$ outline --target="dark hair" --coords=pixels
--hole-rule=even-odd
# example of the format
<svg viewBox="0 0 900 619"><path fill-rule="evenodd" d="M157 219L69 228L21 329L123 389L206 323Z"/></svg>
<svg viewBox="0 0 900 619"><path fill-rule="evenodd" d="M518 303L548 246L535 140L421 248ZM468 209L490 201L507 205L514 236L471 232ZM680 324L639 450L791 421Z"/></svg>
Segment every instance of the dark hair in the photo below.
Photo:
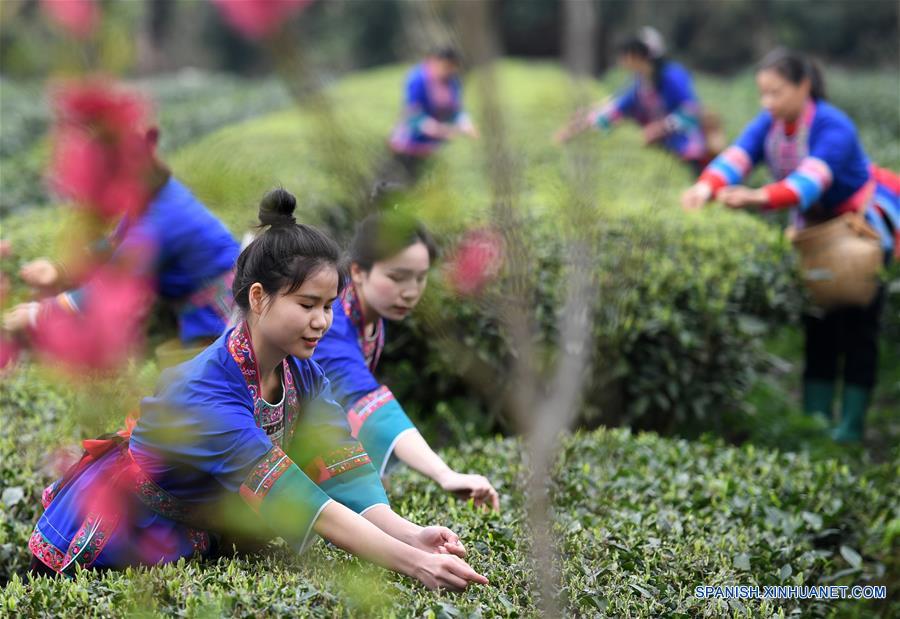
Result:
<svg viewBox="0 0 900 619"><path fill-rule="evenodd" d="M811 84L810 95L814 100L826 100L825 82L818 64L805 56L785 48L777 48L767 54L757 67L757 72L768 70L776 71L781 77L798 86L805 79L809 79Z"/></svg>
<svg viewBox="0 0 900 619"><path fill-rule="evenodd" d="M618 47L618 55L635 55L647 60L652 60L652 55L649 46L637 36L633 36L624 40Z"/></svg>
<svg viewBox="0 0 900 619"><path fill-rule="evenodd" d="M428 249L429 259L432 263L438 256L438 248L432 236L420 222L408 216L394 212L385 212L371 215L358 224L349 248L350 261L357 264L365 271L369 271L376 262L390 258L420 241Z"/></svg>
<svg viewBox="0 0 900 619"><path fill-rule="evenodd" d="M432 57L444 60L452 63L458 66L461 62L461 58L460 54L456 48L450 46L436 47L428 54Z"/></svg>
<svg viewBox="0 0 900 619"><path fill-rule="evenodd" d="M296 198L289 192L281 188L269 191L260 202L259 211L260 228L267 228L242 251L237 260L235 277L232 288L235 302L244 312L249 311L249 288L258 281L269 296L284 290L288 294L298 290L305 280L322 268L330 266L338 271L338 294L343 290L347 280L342 264L340 248L334 240L314 227L296 223L293 213L296 207Z"/></svg>
<svg viewBox="0 0 900 619"><path fill-rule="evenodd" d="M662 71L667 61L666 56L654 56L647 43L637 36L632 36L621 43L618 47L618 56L631 55L636 56L651 63L652 67L652 71L651 82L659 88L662 76Z"/></svg>

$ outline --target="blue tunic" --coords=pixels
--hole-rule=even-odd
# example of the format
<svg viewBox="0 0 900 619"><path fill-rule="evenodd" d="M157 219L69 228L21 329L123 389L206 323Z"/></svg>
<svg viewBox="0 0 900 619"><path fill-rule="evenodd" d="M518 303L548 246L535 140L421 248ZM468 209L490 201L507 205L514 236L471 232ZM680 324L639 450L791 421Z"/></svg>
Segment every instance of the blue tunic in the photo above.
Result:
<svg viewBox="0 0 900 619"><path fill-rule="evenodd" d="M142 401L141 416L128 439L86 442L89 454L76 469L44 492L45 511L38 522L28 545L34 555L55 571L69 574L75 565L105 567L165 563L209 551L211 532L226 531L257 537L280 535L299 550L306 544L318 514L332 498L360 513L377 504L389 504L379 478L363 448L351 436L343 410L332 398L328 379L315 361L290 358L282 363L284 398L279 408L266 403L260 396L256 363L245 323L223 335L196 358L163 374L158 394Z"/></svg>
<svg viewBox="0 0 900 619"><path fill-rule="evenodd" d="M755 165L765 161L777 183L770 185L770 196L788 196L795 203L775 206L795 206L801 218L813 208L821 209L827 217L850 211L862 212L881 237L883 247L887 253L895 249L895 238L890 229L900 231L900 203L896 190L877 180L878 170L869 162L852 121L844 112L825 101L810 101L793 131L788 132L783 121L777 120L767 111L762 111L746 127L735 143L718 156L701 175L701 180L708 182L715 188L740 183Z"/></svg>
<svg viewBox="0 0 900 619"><path fill-rule="evenodd" d="M333 306L333 324L317 347L314 358L322 367L330 380L336 400L345 409L353 436L357 437L371 458L377 470L383 475L391 459L393 450L400 435L416 428L388 388L380 383L373 374L384 345L384 320L378 319L374 337L366 337L361 311L352 286L348 287Z"/></svg>
<svg viewBox="0 0 900 619"><path fill-rule="evenodd" d="M655 121L665 120L669 132L662 141L664 147L685 160L699 160L706 156L706 145L700 122L700 102L694 92L691 75L682 65L669 60L663 65L657 84L637 77L633 82L598 111L595 120L597 126L607 129L624 116L631 118L643 126Z"/></svg>
<svg viewBox="0 0 900 619"><path fill-rule="evenodd" d="M391 148L398 153L419 156L429 155L439 147L443 140L426 135L421 129L423 122L430 118L439 122L453 124L458 123L463 117L461 98L462 94L461 83L456 76L443 83L430 73L425 62L414 67L408 75L405 87L403 117L396 127L390 139Z"/></svg>
<svg viewBox="0 0 900 619"><path fill-rule="evenodd" d="M127 256L128 263L139 270L140 274L154 277L158 294L166 301L174 303L178 314L180 336L183 341L208 337L218 337L226 328L231 308L230 275L239 252L239 245L224 225L194 197L184 185L170 177L155 196L144 213L134 222L123 220L110 240L113 262ZM89 282L84 287L64 293L56 301L67 310L80 311L90 300Z"/></svg>

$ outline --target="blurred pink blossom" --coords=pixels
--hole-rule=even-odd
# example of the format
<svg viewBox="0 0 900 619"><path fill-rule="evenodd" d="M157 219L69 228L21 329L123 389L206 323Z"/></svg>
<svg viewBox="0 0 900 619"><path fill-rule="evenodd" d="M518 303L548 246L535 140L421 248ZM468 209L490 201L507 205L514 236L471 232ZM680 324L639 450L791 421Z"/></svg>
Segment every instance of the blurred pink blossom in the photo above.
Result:
<svg viewBox="0 0 900 619"><path fill-rule="evenodd" d="M459 294L466 295L476 295L481 293L485 286L497 276L503 263L503 238L496 232L489 229L480 229L467 232L452 253L447 263L447 278L452 289Z"/></svg>
<svg viewBox="0 0 900 619"><path fill-rule="evenodd" d="M94 32L98 25L101 17L99 8L95 0L41 0L41 7L49 19L77 38L86 39Z"/></svg>
<svg viewBox="0 0 900 619"><path fill-rule="evenodd" d="M6 297L10 290L11 286L9 278L4 273L0 273L0 306L2 306L5 302ZM10 241L6 240L0 240L0 261L11 257L12 253L12 246Z"/></svg>
<svg viewBox="0 0 900 619"><path fill-rule="evenodd" d="M154 146L143 131L150 117L150 107L142 97L119 88L107 81L95 79L66 85L55 93L56 120L54 146L49 176L51 185L64 196L75 201L78 206L92 211L105 218L112 219L127 213L139 213L149 201L152 193L151 174L154 168Z"/></svg>
<svg viewBox="0 0 900 619"><path fill-rule="evenodd" d="M21 351L21 347L19 343L13 339L0 335L0 371L4 370L9 366L13 365L17 360Z"/></svg>
<svg viewBox="0 0 900 619"><path fill-rule="evenodd" d="M86 303L79 313L72 313L54 302L42 304L38 327L31 332L34 347L42 357L59 362L73 370L88 369L111 370L125 362L129 355L135 352L143 340L143 322L153 302L153 288L149 280L105 265L99 268L84 287Z"/></svg>
<svg viewBox="0 0 900 619"><path fill-rule="evenodd" d="M250 39L260 39L272 34L287 20L295 14L304 10L314 0L213 0L228 23L243 36Z"/></svg>

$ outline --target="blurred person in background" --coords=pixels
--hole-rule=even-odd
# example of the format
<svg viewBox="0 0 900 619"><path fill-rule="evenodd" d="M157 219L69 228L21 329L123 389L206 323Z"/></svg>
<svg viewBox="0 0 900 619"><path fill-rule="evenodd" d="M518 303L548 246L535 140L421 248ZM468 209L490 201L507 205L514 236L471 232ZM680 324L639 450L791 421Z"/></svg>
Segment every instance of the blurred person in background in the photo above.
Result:
<svg viewBox="0 0 900 619"><path fill-rule="evenodd" d="M437 482L443 489L465 499L472 499L475 505L499 509L499 495L485 476L454 471L434 452L410 420L389 388L375 378L374 373L385 344L385 320L401 321L412 312L424 293L430 268L437 255L437 248L432 237L421 224L405 217L388 213L371 215L360 223L350 244L350 283L333 305L334 324L317 348L314 358L322 366L332 383L336 399L346 410L353 435L361 441L380 474L384 475L392 463L402 462Z"/></svg>
<svg viewBox="0 0 900 619"><path fill-rule="evenodd" d="M696 209L714 198L730 208L793 209L793 224L796 230L827 221L845 213L860 213L880 237L886 263L900 252L900 177L869 162L851 118L826 100L825 84L817 66L806 57L791 51L778 49L770 53L762 62L755 76L763 109L746 127L740 137L705 169L697 182L682 195L682 203L686 209ZM863 438L865 416L876 380L880 321L885 298L883 283L869 306L832 309L823 315L805 314L805 362L803 384L803 411L823 415L830 421L841 361L843 382L840 423L832 433L838 442L857 442ZM740 184L755 165L765 161L776 181L755 189Z"/></svg>
<svg viewBox="0 0 900 619"><path fill-rule="evenodd" d="M700 102L694 91L692 76L683 66L667 58L662 37L655 29L646 26L639 34L621 43L618 52L619 64L634 75L632 82L609 100L590 109L577 112L569 122L555 134L557 143L563 143L592 128L608 131L623 118L631 118L642 127L645 145L656 144L675 155L698 174L715 154L717 146L722 141L717 119L709 113L704 113Z"/></svg>
<svg viewBox="0 0 900 619"><path fill-rule="evenodd" d="M295 197L281 189L267 193L260 205L259 220L265 231L244 249L237 261L233 292L242 320L194 359L163 374L157 394L142 401L140 418L127 430L86 443L83 459L43 493L44 510L29 541L34 573L72 574L76 568L111 568L168 563L196 555L205 557L231 552L231 539L252 542L280 535L298 552L317 534L357 556L419 580L430 588L464 589L471 583L488 583L461 558L466 552L458 537L444 526L421 527L392 512L378 475L362 445L352 438L343 409L332 399L328 378L311 357L332 322L332 306L346 280L339 267L340 249L334 241L316 229L294 222Z"/></svg>
<svg viewBox="0 0 900 619"><path fill-rule="evenodd" d="M105 264L150 279L159 297L176 315L180 340L184 344L207 344L222 333L229 321L233 306L230 290L234 263L239 251L239 245L225 226L177 179L155 154L160 132L153 127L146 130L137 130L152 154L152 165L146 177L150 198L143 211L127 213L119 220L112 233L89 248L84 263L67 265L45 258L33 260L22 266L19 274L23 282L44 300L17 305L4 316L3 325L8 332L41 331L44 322L56 312L79 314L93 303L103 303L104 299L92 294L91 277L93 269Z"/></svg>
<svg viewBox="0 0 900 619"><path fill-rule="evenodd" d="M449 46L430 52L425 59L411 70L407 76L405 85L402 116L389 139L389 146L393 156L388 168L380 174L380 182L400 182L406 184L413 182L418 178L424 163L444 142L459 136L478 137L478 132L462 105L462 87L459 77L460 57L457 51Z"/></svg>

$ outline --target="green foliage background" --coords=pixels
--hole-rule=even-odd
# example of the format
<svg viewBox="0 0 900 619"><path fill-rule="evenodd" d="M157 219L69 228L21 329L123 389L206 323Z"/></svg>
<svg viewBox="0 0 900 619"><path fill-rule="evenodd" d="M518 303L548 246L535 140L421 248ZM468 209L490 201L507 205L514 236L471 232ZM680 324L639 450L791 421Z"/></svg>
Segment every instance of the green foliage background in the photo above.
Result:
<svg viewBox="0 0 900 619"><path fill-rule="evenodd" d="M364 565L321 543L300 559L276 543L267 554L211 564L195 563L34 583L17 576L28 558L25 544L38 511L40 490L54 475L49 457L56 449L115 426L156 380L154 363L137 364L122 380L80 388L29 364L4 378L0 398L4 432L0 440L0 578L11 578L0 595L0 609L12 615L75 614L287 615L313 613L340 616L363 613L444 616L529 616L535 614L524 512L525 473L521 443L489 434L504 421L492 402L450 373L453 360L429 340L430 322L412 321L391 331L403 352L385 360L386 378L413 414L460 446L443 450L453 467L489 472L505 500L501 515L485 515L448 498L431 484L405 471L392 478L390 492L397 511L419 522L449 524L465 539L474 566L491 578L493 586L459 595L430 593L410 581ZM748 602L730 605L693 599L693 587L703 584L884 584L897 591L900 512L894 499L900 452L889 452L881 464L860 466L752 447L733 448L711 438L693 442L602 428L569 437L549 486L557 513L556 530L564 544L564 603L572 614L638 616L750 616L787 614L861 616L900 613L897 603ZM597 150L597 274L601 287L597 313L598 363L583 417L671 431L716 430L738 414L766 356L762 340L800 308L789 255L776 223L712 207L695 218L678 209L677 196L690 179L686 170L662 153L640 148L638 131L626 126L609 136L585 135ZM350 149L336 153L316 114L291 108L204 134L206 129L168 145L171 167L238 235L254 222L259 196L276 184L296 192L302 219L346 230L356 194L341 172L371 174L383 153L385 134L396 116L402 68L390 67L359 74L329 88L330 108ZM497 76L519 173L522 211L531 223L541 344L553 337L561 252L554 224L566 172L561 155L548 138L569 111L568 78L554 66L507 62ZM480 143L458 142L445 149L419 189L399 199L397 208L414 210L448 243L469 224L485 221L489 195ZM836 75L832 82L835 101L858 119L865 144L877 162L899 168L896 110L879 103L896 91L896 75ZM479 358L503 368L506 348L489 307L449 297L437 271L421 312L432 312ZM12 239L17 259L2 266L11 275L19 261L42 254L65 229L57 207L46 206L4 217L2 237ZM756 110L751 76L728 80L699 80L705 100L726 111L730 137ZM36 142L2 153L28 170L40 170L42 156ZM235 104L209 116L233 122L249 96L239 88L222 96ZM184 100L184 118L202 118L208 108L203 99ZM621 81L614 73L606 83L590 85L597 97ZM468 106L478 114L477 91L470 81ZM177 124L172 118L163 118L164 134Z"/></svg>

